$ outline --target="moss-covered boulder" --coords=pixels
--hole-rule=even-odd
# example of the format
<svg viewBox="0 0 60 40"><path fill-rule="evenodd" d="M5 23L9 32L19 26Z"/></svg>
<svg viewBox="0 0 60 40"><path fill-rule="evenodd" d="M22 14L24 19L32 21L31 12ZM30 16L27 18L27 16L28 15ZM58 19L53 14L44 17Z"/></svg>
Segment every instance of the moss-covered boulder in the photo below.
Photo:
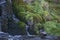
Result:
<svg viewBox="0 0 60 40"><path fill-rule="evenodd" d="M29 28L29 31L31 34L39 34L39 30L40 30L39 27L42 27L44 23L45 30L47 31L48 34L51 33L51 31L53 28L54 30L58 30L57 28L58 28L56 25L57 25L58 22L60 21L58 14L57 16L55 10L52 10L54 8L50 7L50 5L46 2L44 0L35 0L32 4L26 4L23 2L23 0L13 0L12 2L13 2L13 9L14 9L14 12L16 14L17 18L19 18L23 23L20 22L18 24L18 26L23 32L25 34L25 31L22 30L25 30L25 27L24 26L26 22L27 25L32 26ZM56 33L56 35L59 33L56 33L56 31L54 32L52 31L52 34ZM40 25L41 22L42 26ZM50 10L49 7L50 7ZM55 21L55 20L57 20ZM40 26L38 27L38 26ZM56 22L57 22L57 23ZM56 24L55 24L56 23ZM50 27L51 27L51 28ZM49 28L50 28L50 29ZM49 29L49 30L48 30Z"/></svg>
<svg viewBox="0 0 60 40"><path fill-rule="evenodd" d="M26 24L23 22L19 22L17 23L19 30L20 34L22 35L26 35Z"/></svg>

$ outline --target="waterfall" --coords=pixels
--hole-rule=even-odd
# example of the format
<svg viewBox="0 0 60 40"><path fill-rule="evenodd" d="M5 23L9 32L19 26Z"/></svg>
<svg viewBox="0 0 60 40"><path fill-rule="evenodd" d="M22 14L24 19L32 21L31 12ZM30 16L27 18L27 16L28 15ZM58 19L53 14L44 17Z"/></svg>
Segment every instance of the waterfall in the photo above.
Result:
<svg viewBox="0 0 60 40"><path fill-rule="evenodd" d="M21 20L17 19L15 15L13 13L13 18L12 16L13 19L16 23L20 21Z"/></svg>
<svg viewBox="0 0 60 40"><path fill-rule="evenodd" d="M27 36L32 37L36 36L35 35L31 35L28 30L28 28L31 26L26 25L26 30Z"/></svg>
<svg viewBox="0 0 60 40"><path fill-rule="evenodd" d="M30 36L30 33L28 31L29 26L27 24L26 26L26 31L28 36Z"/></svg>

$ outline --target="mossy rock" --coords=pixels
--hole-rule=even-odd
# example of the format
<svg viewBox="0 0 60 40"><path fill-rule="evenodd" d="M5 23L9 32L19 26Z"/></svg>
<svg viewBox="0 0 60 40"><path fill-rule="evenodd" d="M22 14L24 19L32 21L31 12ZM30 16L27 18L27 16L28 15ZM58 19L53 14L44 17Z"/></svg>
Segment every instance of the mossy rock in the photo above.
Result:
<svg viewBox="0 0 60 40"><path fill-rule="evenodd" d="M34 26L34 30L37 35L41 34L40 33L40 30L42 27L41 23L36 23Z"/></svg>
<svg viewBox="0 0 60 40"><path fill-rule="evenodd" d="M43 26L39 23L37 23L32 26L30 26L28 30L30 34L35 35L39 35L41 33L39 32L42 27Z"/></svg>
<svg viewBox="0 0 60 40"><path fill-rule="evenodd" d="M18 22L17 25L18 23L18 27L21 35L25 35L26 33L26 27L25 29L26 25L24 22Z"/></svg>
<svg viewBox="0 0 60 40"><path fill-rule="evenodd" d="M52 12L52 10L51 10L51 13L50 10L47 11L47 10L44 10L40 4L40 3L36 2L36 4L33 5L24 4L23 0L15 0L15 1L13 1L13 7L14 7L14 11L18 18L23 22L19 22L17 23L19 28L19 29L21 29L19 30L21 32L21 34L25 34L26 32L25 32L25 27L26 25L25 22L26 22L30 20L34 23L34 25L33 24L31 28L29 28L31 34L32 33L32 34L38 34L38 32L39 30L38 30L38 27L36 26L38 23L42 23L42 26L44 23L45 31L47 31L47 33L53 34L52 35L56 35L60 33L57 33L57 31L53 32L53 28L54 30L60 30L58 29L58 26L56 26L57 23L52 20L57 20L60 21L60 19L58 18L58 16L55 14L55 11ZM22 30L22 32L20 30ZM43 3L43 1L42 2ZM16 11L18 11L16 12ZM53 0L52 0L53 1ZM40 5L40 6L39 5ZM52 9L52 8L51 9ZM28 13L27 13L28 12ZM56 24L55 23L56 23Z"/></svg>

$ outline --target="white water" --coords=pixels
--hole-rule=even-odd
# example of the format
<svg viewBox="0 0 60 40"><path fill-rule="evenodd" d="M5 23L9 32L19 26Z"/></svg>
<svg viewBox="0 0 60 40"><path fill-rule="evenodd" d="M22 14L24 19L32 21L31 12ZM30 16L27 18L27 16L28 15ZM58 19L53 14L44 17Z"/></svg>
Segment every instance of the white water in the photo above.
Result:
<svg viewBox="0 0 60 40"><path fill-rule="evenodd" d="M15 15L13 13L13 19L16 23L20 21L21 20L17 19Z"/></svg>
<svg viewBox="0 0 60 40"><path fill-rule="evenodd" d="M26 31L28 36L30 36L30 33L28 31L29 26L26 25Z"/></svg>
<svg viewBox="0 0 60 40"><path fill-rule="evenodd" d="M29 26L27 24L26 27L27 36L32 37L30 36L34 36L36 35L31 35L28 31Z"/></svg>
<svg viewBox="0 0 60 40"><path fill-rule="evenodd" d="M8 40L13 40L13 36L9 35L9 36Z"/></svg>
<svg viewBox="0 0 60 40"><path fill-rule="evenodd" d="M20 37L22 37L22 35L18 35L12 36L10 34L8 40L19 40Z"/></svg>

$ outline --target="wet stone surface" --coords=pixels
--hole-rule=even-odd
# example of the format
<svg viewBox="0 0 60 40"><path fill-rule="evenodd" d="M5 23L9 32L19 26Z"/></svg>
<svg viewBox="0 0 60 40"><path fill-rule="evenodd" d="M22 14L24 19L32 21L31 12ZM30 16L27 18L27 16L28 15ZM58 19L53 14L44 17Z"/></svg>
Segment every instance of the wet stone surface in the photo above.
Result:
<svg viewBox="0 0 60 40"><path fill-rule="evenodd" d="M56 38L58 37L50 36L46 36L46 38L42 38L38 36L33 36L35 37L30 36L32 37L27 36L23 36L19 35L21 36L14 36L9 39L10 40L60 40Z"/></svg>
<svg viewBox="0 0 60 40"><path fill-rule="evenodd" d="M0 40L8 40L8 34L3 32L0 32Z"/></svg>

